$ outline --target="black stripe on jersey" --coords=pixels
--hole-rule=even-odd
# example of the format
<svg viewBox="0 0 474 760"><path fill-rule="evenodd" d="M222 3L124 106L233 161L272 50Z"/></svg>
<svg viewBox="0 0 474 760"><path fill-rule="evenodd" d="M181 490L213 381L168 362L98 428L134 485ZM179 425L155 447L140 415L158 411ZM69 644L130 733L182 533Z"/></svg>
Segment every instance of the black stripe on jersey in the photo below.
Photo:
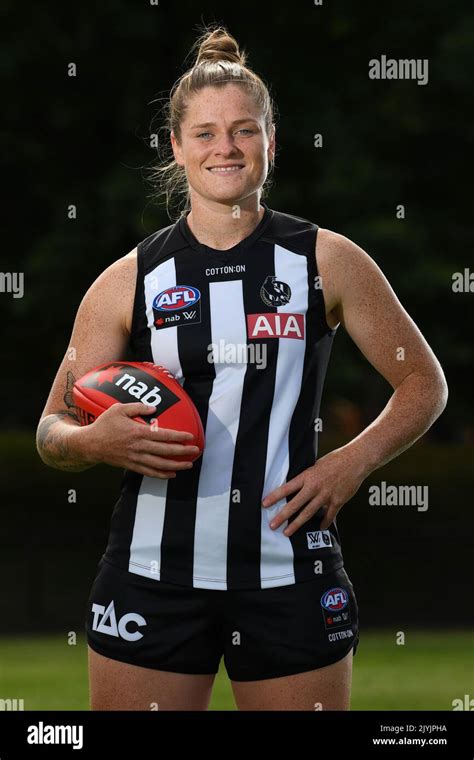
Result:
<svg viewBox="0 0 474 760"><path fill-rule="evenodd" d="M132 540L138 496L143 478L142 474L129 470L123 470L122 482L119 497L115 505L111 518L109 539L106 552L107 556L113 558L113 563L128 569L130 557L130 548Z"/></svg>
<svg viewBox="0 0 474 760"><path fill-rule="evenodd" d="M298 243L305 250L308 267L308 309L306 317L306 341L301 390L290 424L289 435L289 465L287 482L298 475L316 461L318 446L318 434L314 427L315 420L318 417L324 380L335 331L330 328L326 321L325 306L322 289L314 287L318 273L315 252L318 227L314 225ZM308 556L306 532L319 530L324 513L320 509L314 516L300 527L290 538L292 544L295 560L294 566L295 582L304 581L308 576L307 567L302 566L298 559ZM337 528L329 526L334 539L339 540ZM289 524L296 518L298 511L288 520ZM317 558L322 559L324 573L324 553ZM335 562L332 556L330 562Z"/></svg>
<svg viewBox="0 0 474 760"><path fill-rule="evenodd" d="M246 370L243 387L239 425L236 440L229 510L227 568L227 588L260 587L261 531L262 510L261 501L265 477L266 457L270 419L274 393L279 341L271 338L265 339L259 338L259 343L266 346L267 364L266 369L258 369L256 363L249 363ZM263 304L260 295L260 286L268 275L275 275L274 245L261 239L253 256L246 259L246 278L243 282L244 309L247 315L265 312L276 313L278 309ZM265 396L262 395L262 384L259 374L265 372ZM240 495L240 501L234 501L233 496L236 488ZM250 340L248 344L257 342Z"/></svg>

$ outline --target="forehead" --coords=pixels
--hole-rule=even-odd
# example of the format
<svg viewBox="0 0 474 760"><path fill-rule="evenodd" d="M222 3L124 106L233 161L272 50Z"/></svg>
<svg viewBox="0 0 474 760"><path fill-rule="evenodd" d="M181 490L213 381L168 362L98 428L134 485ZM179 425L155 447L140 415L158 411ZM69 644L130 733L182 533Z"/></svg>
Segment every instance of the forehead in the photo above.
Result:
<svg viewBox="0 0 474 760"><path fill-rule="evenodd" d="M238 85L231 84L218 87L206 87L194 94L188 101L184 122L191 127L195 124L203 122L229 122L237 119L250 118L258 120L262 118L261 112L253 97Z"/></svg>

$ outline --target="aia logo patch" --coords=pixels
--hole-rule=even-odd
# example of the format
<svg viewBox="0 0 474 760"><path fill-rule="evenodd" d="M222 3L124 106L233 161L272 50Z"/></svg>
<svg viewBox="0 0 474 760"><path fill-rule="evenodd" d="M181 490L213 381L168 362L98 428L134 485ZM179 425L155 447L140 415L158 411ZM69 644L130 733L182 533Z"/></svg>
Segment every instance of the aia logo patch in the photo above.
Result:
<svg viewBox="0 0 474 760"><path fill-rule="evenodd" d="M194 324L201 322L201 294L199 290L192 286L181 286L177 285L166 289L156 295L153 301L153 306L154 328L159 329L175 326Z"/></svg>
<svg viewBox="0 0 474 760"><path fill-rule="evenodd" d="M305 318L303 314L291 313L270 313L251 314L247 315L247 327L249 339L284 338L289 338L301 340L305 337Z"/></svg>

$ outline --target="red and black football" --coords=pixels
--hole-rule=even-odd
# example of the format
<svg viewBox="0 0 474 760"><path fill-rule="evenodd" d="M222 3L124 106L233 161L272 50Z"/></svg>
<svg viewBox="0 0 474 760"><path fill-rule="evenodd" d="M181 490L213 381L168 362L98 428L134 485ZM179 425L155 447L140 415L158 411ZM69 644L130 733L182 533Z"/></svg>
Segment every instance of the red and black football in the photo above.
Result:
<svg viewBox="0 0 474 760"><path fill-rule="evenodd" d="M151 362L111 362L95 367L75 382L72 390L73 400L78 410L82 425L90 424L101 414L116 403L142 402L157 408L151 415L137 416L132 419L145 424L158 424L159 427L190 432L194 435L194 440L188 443L198 446L201 453L205 446L204 432L200 416L192 400L171 372L161 365L156 365ZM176 461L194 460L201 454L194 456L173 457Z"/></svg>

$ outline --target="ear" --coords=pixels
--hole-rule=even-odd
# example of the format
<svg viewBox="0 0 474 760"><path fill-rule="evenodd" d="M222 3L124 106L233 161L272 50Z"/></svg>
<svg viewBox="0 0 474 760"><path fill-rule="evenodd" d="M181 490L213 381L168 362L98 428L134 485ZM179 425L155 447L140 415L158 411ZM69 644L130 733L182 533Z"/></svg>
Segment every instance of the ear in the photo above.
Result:
<svg viewBox="0 0 474 760"><path fill-rule="evenodd" d="M276 134L275 124L272 124L269 140L269 143L267 151L268 160L271 165L274 161L276 146L275 132Z"/></svg>
<svg viewBox="0 0 474 760"><path fill-rule="evenodd" d="M177 164L184 167L184 161L182 151L180 147L177 139L173 131L170 132L170 138L174 156Z"/></svg>

